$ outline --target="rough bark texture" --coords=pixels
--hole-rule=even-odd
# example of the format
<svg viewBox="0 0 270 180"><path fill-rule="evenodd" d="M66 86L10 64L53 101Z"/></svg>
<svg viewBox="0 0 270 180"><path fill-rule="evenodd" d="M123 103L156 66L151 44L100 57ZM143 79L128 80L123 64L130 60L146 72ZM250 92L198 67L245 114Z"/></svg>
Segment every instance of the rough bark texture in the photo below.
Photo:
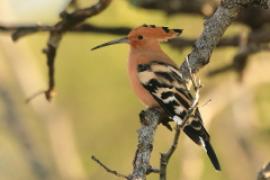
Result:
<svg viewBox="0 0 270 180"><path fill-rule="evenodd" d="M161 114L158 108L152 108L145 111L142 111L140 115L141 123L141 127L138 131L138 143L136 152L133 164L134 168L131 177L130 175L130 179L135 180L142 180L146 179L146 176L152 168L150 164L151 153L153 149L153 144L155 132L161 118Z"/></svg>
<svg viewBox="0 0 270 180"><path fill-rule="evenodd" d="M246 7L254 5L258 5L264 8L269 8L270 1L262 0L263 1L247 0L224 0L211 17L205 21L204 25L204 29L200 37L195 43L194 47L189 57L189 62L192 70L195 74L202 67L209 63L212 52L215 47L216 47L227 28L229 27L240 11L241 7ZM189 76L189 72L186 61L181 65L180 70L187 80Z"/></svg>
<svg viewBox="0 0 270 180"><path fill-rule="evenodd" d="M237 16L241 9L242 8L255 5L264 8L270 8L270 1L264 0L260 1L252 0L224 0L212 16L205 21L204 25L204 29L201 35L195 43L194 47L192 51L189 56L189 61L190 67L193 73L197 72L203 67L208 64L213 50L219 42L221 38L226 30ZM138 169L135 165L136 173L136 179L145 179L146 174L147 170L146 171L147 166L145 161L140 160L135 162L142 163L143 166L138 164ZM149 128L146 135L143 127L139 132L139 137L143 136L148 139L153 139L155 128ZM184 78L188 80L190 76L189 71L188 65L186 61L180 66L180 72L183 74ZM148 162L150 158L151 152L150 147L147 153L143 151L137 151L136 156L142 157ZM153 114L153 117L159 117L159 111L154 111L151 109L145 111L145 113ZM153 120L150 119L154 126L156 125ZM138 142L147 143L140 140L140 137ZM149 157L144 157L144 156L148 154ZM146 144L143 146L146 147Z"/></svg>
<svg viewBox="0 0 270 180"><path fill-rule="evenodd" d="M0 26L0 31L14 31L13 36L14 40L29 34L42 31L49 31L50 35L47 46L47 50L43 52L46 52L49 70L49 87L46 93L47 99L51 98L54 87L54 63L57 49L63 35L69 31L74 32L108 32L116 34L126 33L130 30L127 28L116 29L118 28L101 28L86 24L82 24L86 19L99 13L103 10L110 4L111 0L99 0L97 4L88 8L78 10L72 13L63 12L61 15L61 20L53 26L47 26L15 27L6 27ZM212 16L205 20L204 29L200 37L196 41L192 51L189 56L189 61L190 67L194 73L199 71L203 67L208 64L213 50L218 44L225 31L237 17L242 8L257 6L265 9L270 7L270 0L223 0ZM155 171L150 165L150 159L153 148L153 142L156 129L162 117L162 113L156 108L152 108L141 113L141 122L142 126L138 131L138 144L134 162L133 172L126 178L134 180L142 180L146 179L146 175L152 172L162 172L166 174L166 171ZM180 70L186 80L189 78L189 69L186 61L181 65ZM187 40L185 44L193 44L194 41ZM200 7L194 9L194 11L200 11ZM167 7L176 7L174 4ZM190 1L185 1L188 6ZM176 2L176 0L170 0L170 2ZM163 3L167 4L168 2L162 1ZM198 2L202 2L201 0L197 0Z"/></svg>

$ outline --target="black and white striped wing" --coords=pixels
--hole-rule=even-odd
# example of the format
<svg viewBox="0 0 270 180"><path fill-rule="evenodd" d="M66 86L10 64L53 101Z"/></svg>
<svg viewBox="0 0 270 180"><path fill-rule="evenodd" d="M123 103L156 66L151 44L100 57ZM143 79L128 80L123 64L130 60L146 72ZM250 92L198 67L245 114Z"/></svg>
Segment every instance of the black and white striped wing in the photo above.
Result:
<svg viewBox="0 0 270 180"><path fill-rule="evenodd" d="M180 73L177 68L171 65L159 62L154 61L148 64L142 64L138 65L138 76L140 81L144 88L148 90L154 98L171 118L179 124L181 124L183 119L186 115L188 110L192 104L192 98L191 94L187 90L183 81Z"/></svg>
<svg viewBox="0 0 270 180"><path fill-rule="evenodd" d="M182 75L180 73L177 68L171 65L160 62L154 61L148 64L142 64L138 65L137 69L138 73L138 77L141 83L150 93L168 115L168 116L179 124L182 124L184 119L187 114L188 109L191 107L193 99L192 95L188 91L182 79ZM203 125L202 119L198 109L196 109L194 114L190 121L186 123L183 130L196 144L203 146L216 170L220 170L220 166L214 150L211 146L209 136L206 130Z"/></svg>

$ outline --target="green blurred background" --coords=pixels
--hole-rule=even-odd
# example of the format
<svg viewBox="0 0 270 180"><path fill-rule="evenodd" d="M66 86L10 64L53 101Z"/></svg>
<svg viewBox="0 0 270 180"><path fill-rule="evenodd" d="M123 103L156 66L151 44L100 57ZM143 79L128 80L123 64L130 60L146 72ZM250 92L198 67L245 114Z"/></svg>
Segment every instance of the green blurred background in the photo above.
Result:
<svg viewBox="0 0 270 180"><path fill-rule="evenodd" d="M90 48L101 43L118 37L110 35L89 33L85 34L74 34L66 33L60 45L56 60L56 87L57 95L50 104L41 96L35 99L29 104L25 104L25 99L37 91L46 88L47 76L46 58L40 51L45 47L48 33L41 33L25 37L13 44L9 34L0 33L0 40L0 179L7 180L58 179L69 180L77 180L89 179L94 180L119 179L104 171L101 167L91 160L91 155L95 155L108 166L125 174L130 173L137 143L137 135L136 131L140 126L138 113L144 108L136 98L130 88L127 76L127 66L128 46L124 45L115 46L91 52ZM238 48L219 48L214 51L210 63L199 74L204 85L202 91L201 110L207 126L212 137L212 142L220 159L223 171L219 173L215 172L203 150L194 144L185 136L181 134L180 143L170 162L168 173L169 179L194 180L204 179L237 180L250 180L255 179L257 172L264 164L270 160L270 90L269 53L261 53L254 55L245 72L243 82L237 81L237 74L233 72L227 73L211 78L205 76L208 71L231 62L233 55L237 52ZM184 29L183 37L196 38L200 35L203 27L203 17L194 15L175 15L169 17L159 11L139 9L131 5L125 0L115 0L105 11L87 21L98 25L135 27L145 23L180 28ZM4 24L19 24L42 23L52 24L57 21L59 13L69 1L63 0L54 1L36 0L0 0L0 22ZM172 140L173 134L166 129L160 126L157 131L151 163L154 167L158 167L160 153L167 150ZM163 44L163 48L179 65L191 50L187 48L180 51ZM249 30L240 24L233 24L226 33L227 36ZM79 1L83 7L97 1ZM157 175L153 174L147 178L151 179L158 179ZM210 99L209 103L205 104Z"/></svg>

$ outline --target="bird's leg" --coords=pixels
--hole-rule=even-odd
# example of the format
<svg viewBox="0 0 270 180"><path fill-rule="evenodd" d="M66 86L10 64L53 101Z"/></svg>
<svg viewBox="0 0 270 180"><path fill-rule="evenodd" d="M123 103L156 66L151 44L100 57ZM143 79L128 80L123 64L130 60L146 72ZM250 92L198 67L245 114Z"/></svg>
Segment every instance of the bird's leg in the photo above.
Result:
<svg viewBox="0 0 270 180"><path fill-rule="evenodd" d="M168 117L164 111L165 110L163 110L159 107L153 107L150 109L155 109L159 111L160 113L160 122L158 122L167 128L167 129L171 131L173 130L170 124L168 123L172 121L169 117L168 119ZM148 123L145 119L145 110L144 110L139 113L140 121L141 123L145 125L149 125L149 121Z"/></svg>
<svg viewBox="0 0 270 180"><path fill-rule="evenodd" d="M169 130L172 131L173 130L170 124L168 123L172 121L169 117L168 119L168 115L164 112L164 110L159 107L155 107L160 111L161 116L160 119L160 123Z"/></svg>
<svg viewBox="0 0 270 180"><path fill-rule="evenodd" d="M169 130L172 131L173 130L170 124L168 123L173 120L169 119L171 118L168 118L168 116L165 116L161 118L161 122L159 122Z"/></svg>

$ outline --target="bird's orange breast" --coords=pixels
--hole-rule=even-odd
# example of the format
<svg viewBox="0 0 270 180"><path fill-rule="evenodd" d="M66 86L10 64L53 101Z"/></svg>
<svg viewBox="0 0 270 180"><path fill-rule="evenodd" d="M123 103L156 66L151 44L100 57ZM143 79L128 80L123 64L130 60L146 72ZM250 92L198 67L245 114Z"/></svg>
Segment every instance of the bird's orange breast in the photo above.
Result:
<svg viewBox="0 0 270 180"><path fill-rule="evenodd" d="M148 43L146 47L136 48L135 48L131 46L131 50L129 56L128 65L128 69L129 79L132 87L135 93L141 101L145 106L150 107L159 106L158 102L155 100L148 90L145 89L141 83L138 77L137 66L140 64L147 64L153 61L158 61L174 65L174 63L161 49L159 45L156 41L153 41L153 43Z"/></svg>
<svg viewBox="0 0 270 180"><path fill-rule="evenodd" d="M129 78L132 88L137 96L145 106L150 107L158 106L158 104L154 98L152 96L143 86L140 82L138 76L137 69L137 65L136 61L129 60L128 66L128 70Z"/></svg>

